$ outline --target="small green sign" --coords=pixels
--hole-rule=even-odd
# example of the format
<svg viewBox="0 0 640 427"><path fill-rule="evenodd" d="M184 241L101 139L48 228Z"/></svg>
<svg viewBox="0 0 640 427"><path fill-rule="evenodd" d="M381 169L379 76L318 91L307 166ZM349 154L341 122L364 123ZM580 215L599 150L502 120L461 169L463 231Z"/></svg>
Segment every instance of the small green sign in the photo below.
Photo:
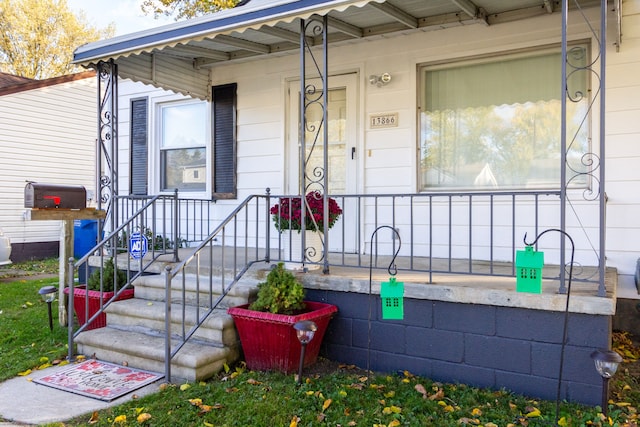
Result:
<svg viewBox="0 0 640 427"><path fill-rule="evenodd" d="M517 292L542 293L542 270L544 263L544 253L542 252L535 251L532 246L526 246L524 251L516 251L516 288Z"/></svg>
<svg viewBox="0 0 640 427"><path fill-rule="evenodd" d="M382 302L382 318L386 320L399 320L403 319L404 313L403 299L404 297L404 282L397 282L395 277L391 277L388 282L381 282L381 290L380 294Z"/></svg>

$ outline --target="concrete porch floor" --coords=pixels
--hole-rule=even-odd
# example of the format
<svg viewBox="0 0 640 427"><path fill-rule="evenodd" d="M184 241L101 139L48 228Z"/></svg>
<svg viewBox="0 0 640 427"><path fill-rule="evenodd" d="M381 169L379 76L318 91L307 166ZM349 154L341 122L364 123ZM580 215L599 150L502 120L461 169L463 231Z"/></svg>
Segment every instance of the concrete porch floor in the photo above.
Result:
<svg viewBox="0 0 640 427"><path fill-rule="evenodd" d="M541 294L516 292L516 277L495 276L489 275L491 271L497 274L510 274L513 270L512 264L503 262L491 264L485 261L451 260L451 270L463 272L471 270L476 274L428 273L430 259L413 257L414 270L403 270L409 268L410 258L397 256L396 263L398 270L396 280L405 284L405 298L425 299L439 301L521 308L550 311L565 311L568 294L559 294L559 279L544 279ZM373 264L378 268L369 269L370 255L346 254L342 255L330 254L329 274L323 274L321 267L314 269L312 264L306 272L295 271L307 289L326 290L367 294L379 294L380 283L389 280L387 268L392 258L388 256L377 256ZM612 268L606 269L606 297L598 297L598 283L578 281L575 277L596 277L597 271L595 267L574 268L569 300L569 312L613 316L616 311L617 289L617 271ZM215 271L221 271L221 263L215 262L222 259L222 246L214 246L212 257L208 253L201 257L201 269L207 272L210 267ZM243 255L238 255L235 259L227 252L225 259L225 272L233 271L243 267ZM270 265L257 262L246 274L260 279L267 274ZM162 255L150 270L160 274L167 265L173 265L172 256ZM434 271L448 268L449 260L431 259ZM543 272L545 277L558 277L558 266L545 266ZM188 259L193 250L189 248L180 248L179 253L180 260ZM126 267L127 263L135 269L136 260L123 259L117 262L122 267ZM277 250L271 250L271 264L277 263L279 255ZM211 257L215 266L205 265ZM567 273L565 288L569 285ZM347 267L343 264L354 265L359 267Z"/></svg>

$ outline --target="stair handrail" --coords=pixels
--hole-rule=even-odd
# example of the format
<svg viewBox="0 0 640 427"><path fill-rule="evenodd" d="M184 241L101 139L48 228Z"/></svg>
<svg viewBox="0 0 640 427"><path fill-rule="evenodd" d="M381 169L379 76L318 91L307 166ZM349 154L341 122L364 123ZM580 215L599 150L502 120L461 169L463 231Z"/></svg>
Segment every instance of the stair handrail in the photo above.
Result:
<svg viewBox="0 0 640 427"><path fill-rule="evenodd" d="M77 261L72 256L68 260L68 275L66 280L69 291L67 311L68 339L68 361L74 360L74 340L80 333L85 331L90 323L99 317L112 302L118 299L125 290L131 288L133 281L145 273L150 266L164 253L160 252L154 253L147 260L139 259L139 268L131 275L132 270L128 269L127 280L123 286L114 290L114 295L106 301L102 300L98 311L88 319L74 332L73 328L74 302L74 282L75 271L85 264L96 252L103 256L106 249L110 250L114 259L114 265L117 266L118 251L117 244L107 247L110 242L117 242L119 233L126 229L139 217L143 215L161 199L174 199L174 238L176 242L179 235L177 216L177 191L172 195L155 195L119 226L105 237ZM177 261L178 246L173 244L174 258ZM130 265L130 260L127 255L127 264Z"/></svg>
<svg viewBox="0 0 640 427"><path fill-rule="evenodd" d="M223 286L220 294L207 310L198 318L193 326L188 332L184 330L184 321L182 325L183 330L182 339L172 350L171 331L171 308L172 304L171 291L171 283L176 276L186 270L187 266L198 259L200 253L212 243L216 238L243 210L247 208L252 200L266 199L265 208L266 217L269 218L270 195L251 195L247 197L223 220L217 226L194 250L190 255L185 258L178 264L173 267L169 265L165 267L165 376L166 382L171 382L171 361L195 333L208 317L218 306L247 271L255 264L259 262L270 262L270 227L265 227L265 256L248 261L234 276L227 286ZM222 268L224 274L225 267L223 263ZM184 274L183 276L183 288L184 286Z"/></svg>

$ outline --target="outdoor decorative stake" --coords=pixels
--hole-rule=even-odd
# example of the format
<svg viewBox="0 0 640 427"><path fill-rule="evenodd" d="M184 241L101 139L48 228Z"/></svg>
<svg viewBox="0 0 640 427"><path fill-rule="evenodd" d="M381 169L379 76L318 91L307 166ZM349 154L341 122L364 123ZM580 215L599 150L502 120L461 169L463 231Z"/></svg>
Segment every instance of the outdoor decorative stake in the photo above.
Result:
<svg viewBox="0 0 640 427"><path fill-rule="evenodd" d="M397 229L390 226L384 225L376 228L371 236L371 245L369 271L369 301L367 353L367 376L369 379L370 369L370 354L371 338L372 316L372 293L373 271L373 260L374 246L374 238L379 231L386 228L391 230L398 243L397 250L394 243L394 254L388 267L388 272L391 277L390 280L396 286L402 285L402 289L398 288L392 290L385 289L386 298L390 298L391 309L394 315L398 315L399 307L401 316L398 319L403 319L403 306L402 298L395 299L404 295L404 285L401 283L395 284L395 276L397 272L395 261L400 251L401 245L400 235ZM391 311L385 310L385 296L383 296L383 288L386 284L391 285L391 283L382 282L381 287L380 296L383 300L383 319L388 319L387 314L391 315ZM397 307L393 307L394 303L402 304Z"/></svg>
<svg viewBox="0 0 640 427"><path fill-rule="evenodd" d="M517 292L542 293L542 270L544 262L544 256L543 252L535 251L531 245L527 245L524 251L516 251L516 288Z"/></svg>
<svg viewBox="0 0 640 427"><path fill-rule="evenodd" d="M397 282L395 277L390 277L389 282L382 282L380 294L382 302L382 318L386 320L399 320L403 319L404 312L403 308L404 282Z"/></svg>

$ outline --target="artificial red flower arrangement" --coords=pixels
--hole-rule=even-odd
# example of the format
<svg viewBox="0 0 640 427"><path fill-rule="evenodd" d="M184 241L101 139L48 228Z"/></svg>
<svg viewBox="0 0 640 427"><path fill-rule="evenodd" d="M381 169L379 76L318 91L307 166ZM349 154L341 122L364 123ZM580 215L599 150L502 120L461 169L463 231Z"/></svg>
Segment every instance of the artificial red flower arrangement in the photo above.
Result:
<svg viewBox="0 0 640 427"><path fill-rule="evenodd" d="M283 197L279 199L279 203L270 208L270 212L274 221L276 229L281 232L285 230L296 230L300 232L302 226L301 215L301 197ZM324 214L323 195L318 191L311 191L305 196L306 200L305 225L306 230L317 231L323 232L324 228ZM342 213L342 209L334 199L329 197L328 202L329 213L328 230L333 226Z"/></svg>

